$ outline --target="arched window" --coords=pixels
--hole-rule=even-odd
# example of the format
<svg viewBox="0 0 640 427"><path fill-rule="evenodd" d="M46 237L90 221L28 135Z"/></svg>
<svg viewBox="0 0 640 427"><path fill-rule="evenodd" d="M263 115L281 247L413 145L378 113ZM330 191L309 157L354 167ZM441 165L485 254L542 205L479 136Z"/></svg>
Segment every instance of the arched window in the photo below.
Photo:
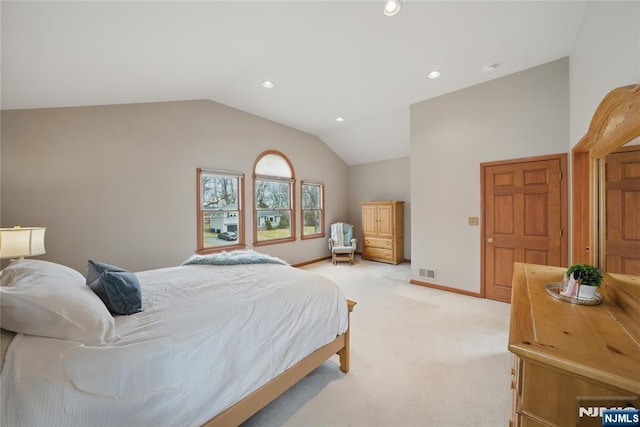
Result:
<svg viewBox="0 0 640 427"><path fill-rule="evenodd" d="M294 191L295 175L291 163L284 154L273 150L269 150L259 155L254 165L254 246L292 241L295 239Z"/></svg>

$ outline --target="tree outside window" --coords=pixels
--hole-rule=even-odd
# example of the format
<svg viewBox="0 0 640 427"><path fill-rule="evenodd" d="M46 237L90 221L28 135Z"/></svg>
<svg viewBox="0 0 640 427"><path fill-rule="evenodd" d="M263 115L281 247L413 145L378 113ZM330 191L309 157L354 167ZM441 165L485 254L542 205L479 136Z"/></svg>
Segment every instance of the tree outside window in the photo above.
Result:
<svg viewBox="0 0 640 427"><path fill-rule="evenodd" d="M244 246L242 205L243 183L243 174L203 169L197 169L198 180L198 253L213 252L217 250L234 248Z"/></svg>
<svg viewBox="0 0 640 427"><path fill-rule="evenodd" d="M295 227L292 208L293 204L293 186L294 182L293 169L287 158L281 153L274 151L269 151L259 155L254 168L254 202L255 206L254 245L291 241L295 240Z"/></svg>
<svg viewBox="0 0 640 427"><path fill-rule="evenodd" d="M317 184L303 181L301 186L302 204L302 238L311 238L322 237L325 235L324 230L324 186L321 184Z"/></svg>

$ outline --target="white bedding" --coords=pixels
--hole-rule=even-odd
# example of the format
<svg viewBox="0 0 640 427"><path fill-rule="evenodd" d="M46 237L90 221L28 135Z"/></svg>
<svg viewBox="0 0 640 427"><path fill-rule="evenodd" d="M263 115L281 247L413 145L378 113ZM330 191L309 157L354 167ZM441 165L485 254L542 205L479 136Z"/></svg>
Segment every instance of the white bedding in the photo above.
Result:
<svg viewBox="0 0 640 427"><path fill-rule="evenodd" d="M0 378L2 404L0 418L2 426L190 426L200 425L273 378L312 352L346 331L348 324L346 299L338 287L328 279L303 270L276 264L230 266L191 265L136 273L141 284L144 311L133 315L116 317L117 342L101 346L89 346L69 341L18 334L9 348Z"/></svg>

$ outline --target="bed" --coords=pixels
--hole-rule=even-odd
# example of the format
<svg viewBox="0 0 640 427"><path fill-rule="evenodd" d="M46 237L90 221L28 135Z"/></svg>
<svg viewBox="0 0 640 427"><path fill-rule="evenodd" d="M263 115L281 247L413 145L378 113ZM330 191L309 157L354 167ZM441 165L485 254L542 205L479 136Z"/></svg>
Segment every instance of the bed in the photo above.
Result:
<svg viewBox="0 0 640 427"><path fill-rule="evenodd" d="M339 354L341 371L349 371L349 314L354 303L346 300L339 287L327 278L289 266L267 256L262 261L219 265L197 263L135 273L142 295L142 311L128 315L112 316L79 273L58 264L34 260L14 261L0 276L1 327L19 332L14 337L3 332L5 356L0 374L2 426L57 426L116 425L227 426L240 424L333 355ZM29 286L46 295L47 304L23 300ZM18 310L31 315L16 320ZM49 313L64 304L73 306ZM45 325L32 325L34 318ZM12 343L6 348L7 337Z"/></svg>

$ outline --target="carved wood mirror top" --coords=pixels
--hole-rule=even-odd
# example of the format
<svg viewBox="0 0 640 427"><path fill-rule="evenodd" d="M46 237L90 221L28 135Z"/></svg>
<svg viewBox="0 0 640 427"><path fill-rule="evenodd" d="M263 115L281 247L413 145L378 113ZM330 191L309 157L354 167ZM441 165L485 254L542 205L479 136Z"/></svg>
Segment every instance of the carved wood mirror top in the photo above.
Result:
<svg viewBox="0 0 640 427"><path fill-rule="evenodd" d="M596 109L587 133L572 150L573 179L572 184L573 191L572 222L572 255L573 263L588 263L594 265L601 265L599 257L600 247L604 244L599 237L598 226L598 208L599 204L597 166L597 161L627 143L640 136L640 85L631 85L615 89L608 93Z"/></svg>

